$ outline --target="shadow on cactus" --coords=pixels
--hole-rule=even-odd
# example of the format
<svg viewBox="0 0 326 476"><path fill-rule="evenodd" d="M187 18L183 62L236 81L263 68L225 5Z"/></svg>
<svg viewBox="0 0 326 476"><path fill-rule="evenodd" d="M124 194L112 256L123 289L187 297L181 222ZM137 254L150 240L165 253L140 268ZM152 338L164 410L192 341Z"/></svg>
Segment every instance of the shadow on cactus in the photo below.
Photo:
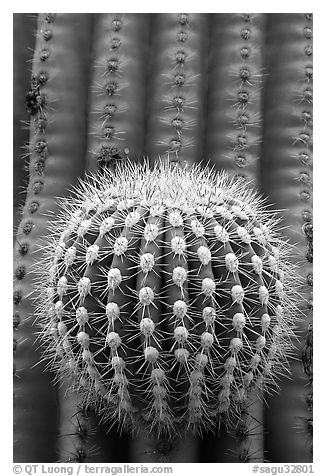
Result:
<svg viewBox="0 0 326 476"><path fill-rule="evenodd" d="M248 188L248 184L198 165L185 169L161 163L154 167L126 162L100 176L91 176L75 188L73 196L61 201L61 213L51 222L49 234L43 247L44 257L37 265L37 319L41 326L39 337L45 346L45 357L50 368L57 371L58 379L69 376L72 386L88 405L95 407L102 418L132 433L144 425L157 436L181 433L189 429L201 435L208 430L216 430L222 421L232 426L261 391L272 392L277 389L277 377L288 372L288 360L292 355L294 328L299 314L297 288L299 278L294 265L288 262L293 248L280 238L278 217L266 209L262 199Z"/></svg>

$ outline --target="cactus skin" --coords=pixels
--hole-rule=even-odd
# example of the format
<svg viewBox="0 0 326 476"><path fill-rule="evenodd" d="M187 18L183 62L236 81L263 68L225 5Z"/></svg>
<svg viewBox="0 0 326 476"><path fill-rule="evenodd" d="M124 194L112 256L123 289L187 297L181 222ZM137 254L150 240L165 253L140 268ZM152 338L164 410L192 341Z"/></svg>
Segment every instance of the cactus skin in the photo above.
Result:
<svg viewBox="0 0 326 476"><path fill-rule="evenodd" d="M271 86L276 83L281 84L286 78L282 72L287 70L286 69L288 62L287 58L282 58L277 54L271 52L279 50L279 54L281 49L276 47L278 35L272 36L270 32L273 32L274 28L280 35L283 31L288 30L288 26L295 22L300 18L298 25L301 21L302 27L298 28L298 32L300 29L300 35L304 30L301 28L308 26L309 21L312 22L308 14L305 16L304 14L297 16L292 14L286 17L286 22L284 22L285 16L281 15L266 15L254 14L250 15L251 19L250 23L254 29L257 27L257 21L259 26L261 24L261 29L258 28L260 39L254 46L255 56L251 57L250 60L254 61L253 68L259 70L260 68L260 59L263 55L266 70L262 70L264 75L266 71L266 76L264 76L264 81L259 86L255 96L259 98L261 94L263 94L265 103L263 103L262 111L262 115L259 123L254 122L253 126L248 127L248 134L253 140L249 142L249 148L247 152L251 154L257 155L261 154L261 157L255 162L255 166L252 168L245 168L239 173L243 174L252 179L256 182L258 187L260 186L263 192L272 196L272 200L277 208L289 207L290 211L286 216L285 226L288 222L293 229L293 217L294 215L299 216L303 212L303 221L304 219L306 224L311 222L311 209L308 207L301 208L301 206L297 207L296 201L288 201L287 196L284 189L293 190L293 188L289 187L290 181L281 186L282 191L282 195L279 194L280 188L279 184L280 182L279 177L282 177L282 171L276 180L272 182L269 179L270 171L277 173L277 170L282 170L282 164L278 161L273 162L273 160L268 159L268 163L265 158L268 157L268 150L277 151L273 144L276 144L280 136L280 132L277 132L273 137L269 135L271 129L270 125L273 118L271 114L268 117L267 113L272 109L266 106L269 99L276 96L276 108L278 108L278 117L284 118L284 125L288 123L287 113L288 109L284 106L291 96L294 100L296 104L297 94L298 89L297 76L293 75L289 81L289 86L293 85L291 91L294 92L294 96L291 94L285 98L280 94L270 94ZM238 32L241 24L247 21L242 15L230 15L228 18L227 15L217 15L215 19L213 15L199 15L191 14L187 15L181 14L170 14L166 15L156 15L157 23L163 25L180 25L180 31L186 29L189 39L193 38L193 33L199 23L202 22L202 24L208 23L208 28L205 27L199 35L198 43L194 44L191 48L195 48L195 55L191 54L191 58L199 58L200 64L197 62L190 63L193 67L194 63L198 65L198 71L199 75L192 85L190 95L193 95L195 90L200 92L203 85L207 80L210 86L209 88L208 97L204 92L199 98L195 108L191 111L194 115L194 125L196 122L196 126L192 128L191 134L196 137L194 144L194 148L197 152L193 153L193 159L189 162L198 161L204 158L205 160L209 159L216 164L219 169L222 166L228 168L232 174L239 174L238 167L231 166L231 162L223 159L225 155L225 150L228 149L226 153L232 153L231 147L231 143L235 138L235 129L233 125L228 133L227 131L228 142L223 142L223 137L220 138L220 141L214 141L214 129L217 135L219 132L219 128L223 128L226 123L230 125L229 120L223 123L222 119L218 124L214 118L214 109L210 106L211 98L210 94L213 90L214 93L214 82L211 78L217 79L219 72L217 69L213 70L213 74L209 68L207 72L206 60L208 55L208 51L205 51L205 44L210 45L210 58L214 58L214 52L219 55L221 59L225 59L226 62L223 68L224 76L228 78L233 78L234 70L233 65L227 62L228 54L220 54L221 50L225 51L229 46L221 41L217 42L213 39L216 31L212 26L213 22L220 22L220 25L225 24L223 25L230 24L230 31ZM152 110L153 114L150 117L150 121L145 121L144 126L144 132L140 126L139 129L139 138L142 137L144 141L143 150L140 154L150 155L150 160L154 160L157 152L157 140L159 141L169 136L171 128L167 131L165 122L164 124L164 116L167 111L161 109L163 105L162 96L159 92L163 84L163 80L158 73L159 66L158 59L162 56L162 47L164 50L165 44L160 43L159 39L162 34L162 30L156 30L151 27L152 15L133 15L134 19L132 23L135 29L132 33L126 28L119 29L121 35L129 41L129 44L135 42L135 44L143 46L141 48L137 48L140 52L143 48L152 55L149 64L147 58L147 53L144 53L143 59L138 58L134 65L135 69L130 71L138 71L139 74L142 74L142 67L138 68L137 64L143 62L145 56L145 65L144 70L147 69L147 76L150 81L145 86L145 89L143 83L140 88L143 99L138 104L144 103L144 107L140 107L142 112L146 106L148 111ZM42 215L39 211L32 207L33 208L25 206L22 223L19 233L19 235L16 247L17 251L17 260L14 267L16 281L15 284L15 290L14 297L15 307L14 322L22 322L25 324L19 328L22 336L30 334L31 336L30 340L27 342L27 346L30 346L35 328L30 325L26 319L26 315L32 314L33 310L29 302L29 293L31 288L29 284L31 281L32 275L31 268L31 264L34 260L38 261L39 254L37 253L30 254L31 251L35 251L37 247L36 244L39 240L39 237L45 234L45 224L50 217ZM48 201L47 203L42 204L43 210L50 209L56 212L57 206L54 201L54 196L61 195L68 195L69 193L66 188L65 183L61 178L67 179L67 183L75 183L78 178L83 176L85 170L89 170L87 163L88 157L92 169L92 167L96 168L96 162L94 159L94 149L90 142L94 139L94 130L100 133L100 129L104 124L99 123L97 115L94 112L93 101L91 98L87 107L87 111L79 115L79 118L84 121L84 130L88 132L87 145L85 139L85 135L76 133L72 134L75 138L75 144L77 144L76 151L79 146L81 152L78 161L76 161L76 165L80 166L81 172L74 171L71 175L71 177L67 177L66 170L66 166L69 162L65 160L65 164L63 167L60 162L57 163L58 167L58 177L60 177L56 185L58 186L57 190L49 190ZM240 457L242 453L241 446L241 441L234 439L235 446L232 445L230 438L226 438L227 434L222 433L220 438L216 437L204 437L204 441L202 446L199 445L199 452L197 452L198 460L215 462L216 460L220 461L221 456L224 452L227 456L223 461L243 461ZM89 51L93 39L93 35L91 35L90 29L86 28L88 32L87 39L85 37L85 44L84 58L86 59L84 65L84 73L76 74L76 63L71 59L74 59L76 54L78 57L78 49L69 55L70 63L66 68L60 66L60 74L57 79L64 73L70 74L69 69L74 78L79 78L84 85L84 93L78 92L79 101L83 102L88 94L89 99L90 98L94 97L94 90L91 84L91 79L93 76L93 71L99 72L99 68L96 68L95 59L92 65L88 58L88 54L85 55L85 51ZM72 121L76 119L76 114L70 115L71 109L64 109L64 105L66 102L61 100L61 97L65 97L65 82L63 79L62 84L63 86L57 89L55 96L57 100L51 103L51 110L48 111L49 117L51 116L52 120L48 124L50 133L51 129L51 125L55 119L57 110L58 111L66 117L72 117ZM287 395L287 399L292 401L293 398L296 402L298 399L302 399L303 392L301 383L293 390L293 386L290 387L282 384L283 389L284 387L283 393L280 399L270 398L269 406L274 400L276 410L273 410L272 414L280 414L279 409L283 407L283 394ZM274 441L280 441L279 436L273 436L265 438L264 444L266 457L277 462L280 454L280 448L275 448ZM225 111L225 117L229 117L234 111L231 101L227 107L229 95L226 97L228 86L221 82L219 85L224 84L220 92L216 92L216 94L220 94L223 99L224 100L219 102L219 109ZM303 445L296 446L296 443L293 443L291 451L291 460L302 461L309 461L310 456ZM122 125L120 129L120 122L119 124L119 131L131 131L136 128L134 123L130 124L127 111L124 111L121 115L119 120L122 119ZM67 136L66 131L61 131L60 135L56 141L56 147L58 147L58 156L61 155L68 159L64 152ZM143 41L138 43L141 35L136 34L135 36L136 26L139 22L143 25L149 24L149 36L147 45L145 37L148 33L145 26L144 31ZM302 412L302 406L299 405L295 411L295 415L293 415L287 419L287 427L293 426L294 422L299 417L305 416L305 412ZM101 21L105 22L104 17L116 17L123 20L123 25L127 25L130 20L131 15L127 14L118 14L116 15L111 14L107 15L99 15ZM283 444L285 458L289 458L290 452L286 449L291 442L298 441L292 437L298 431L296 430L291 432L291 438L286 438L287 446ZM114 436L110 442L110 431L109 435L100 443L103 448L103 451L107 451L110 445L114 445ZM97 458L102 461L106 461L108 459L113 460L115 456L114 451L108 451L107 457L103 454L97 456L93 455L93 458ZM171 71L173 65L165 56L162 60L164 65L164 68L160 70L163 74L167 71ZM174 34L166 35L166 41L172 48L177 47L178 43L174 40ZM237 52L239 47L239 39L232 38L229 40L232 46L230 44L230 49ZM129 77L132 72L125 70L123 72L119 77L123 82L130 84ZM139 454L135 455L131 447L131 454L134 454L133 458L140 461L144 458L148 457L149 453L143 449L139 453L144 452L144 455ZM187 149L183 149L181 153L177 157L181 164L184 164L187 158ZM212 128L212 134L207 136L202 139L200 138L202 133L198 130L198 125L204 129L208 130ZM303 234L303 243L305 243L302 247L300 253L303 260L307 250L305 249L307 245L305 241L305 235ZM29 199L31 204L35 201L33 197L35 190L38 190L38 184L35 184L32 191L29 195ZM84 15L85 20L91 25L95 19L96 15ZM141 140L136 138L136 143L130 147L130 155L133 154L133 147L140 147ZM76 409L73 403L69 412L68 408L68 415L71 415L66 418L70 418L76 413ZM299 60L297 74L301 67L300 64L304 64L306 60L306 56ZM155 50L151 44L151 40L155 37L157 40L156 44L159 45ZM265 39L265 49L266 57L262 54L263 48L262 42L264 37ZM267 419L267 428L268 432L271 431L271 421ZM179 23L180 18L187 18L187 20L183 26ZM163 148L158 151L161 155L165 155L167 149ZM154 458L158 453L157 448L150 452ZM257 130L260 130L263 139L262 146L260 143L260 138ZM60 30L60 34L56 35L56 40L60 42L62 33ZM35 137L33 134L31 142L31 152L33 152L33 139L35 142ZM57 13L56 19L62 21L62 15ZM26 378L20 380L20 385L22 389ZM139 153L137 148L137 153L132 158L137 160L139 157ZM108 122L113 125L118 129L118 124L117 127L113 119ZM303 179L307 175L298 175L295 172L295 176ZM148 134L151 127L155 133L152 138L151 134L153 133ZM107 51L109 51L110 39L108 35L107 40L108 47ZM16 353L19 357L21 350L19 345ZM138 106L135 108L136 114L143 114L139 111ZM154 87L148 88L150 82L157 85ZM128 88L125 88L122 93L128 95ZM213 146L215 146L220 152L216 155ZM37 70L37 62L34 62L33 70ZM310 271L306 271L309 277L309 284L312 280L310 278ZM272 78L267 84L267 88L265 85L266 79ZM269 143L269 147L265 147L267 140L265 142L265 136ZM301 223L299 228L295 222L294 226L301 231ZM48 170L45 169L44 178L46 179ZM44 15L40 15L41 22L44 21ZM185 70L189 67L189 63L183 66ZM173 155L170 150L170 158L173 159L174 153ZM199 41L203 47L198 49ZM280 426L282 429L284 420L283 418ZM260 24L260 18L264 18L264 21ZM312 251L311 245L309 245L308 251ZM49 19L52 19L51 14L47 14ZM37 159L33 159L30 163L33 164L33 160L37 163ZM78 35L77 28L73 34ZM88 69L89 64L90 66L89 73L85 73ZM178 453L182 454L182 448L180 448ZM38 36L37 42L40 43L40 36ZM258 59L258 67L254 62ZM134 98L134 95L129 95L130 99ZM61 152L59 149L59 145L63 147ZM208 149L212 151L212 153L207 154ZM20 411L16 404L16 412ZM210 112L207 116L206 107ZM298 242L298 236L296 236L295 242ZM273 435L276 435L274 425ZM247 43L252 40L253 36L251 39L246 40ZM37 50L41 48L41 45L37 46ZM222 77L217 81L224 81ZM311 77L309 80L309 88L311 83ZM28 363L23 365L24 367L28 367ZM63 407L62 403L59 403L59 407ZM196 452L191 450L190 450L192 455ZM103 35L105 34L99 32L99 36ZM58 433L63 433L59 428ZM67 459L63 455L61 459ZM302 196L307 197L305 192ZM42 194L39 199L43 199ZM42 458L42 456L37 456L37 458ZM294 209L295 214L291 213ZM153 441L148 447L152 446ZM72 25L72 31L75 29ZM48 57L46 61L51 60ZM31 326L27 329L25 326ZM23 440L29 437L23 437ZM30 214L33 209L34 213ZM48 386L48 388L51 387L47 384L44 384ZM261 412L260 408L257 413ZM305 22L303 26L302 20ZM275 114L274 120L275 122L276 115ZM155 147L153 147L154 141L155 143ZM202 147L199 143L203 143ZM275 152L275 156L277 159L277 155ZM284 233L288 233L286 229ZM106 428L104 424L102 428ZM235 430L231 433L235 434ZM231 451L233 455L229 455ZM285 46L282 43L282 48ZM306 191L306 186L303 191ZM35 392L39 391L36 388ZM267 27L263 25L264 22ZM155 141L153 140L155 134ZM299 182L295 181L297 185ZM262 436L258 438L261 440ZM197 444L197 450L198 450L198 442ZM205 79L206 74L207 74L207 78ZM310 40L307 37L306 40ZM190 43L188 43L188 49ZM123 97L121 101L124 101ZM163 119L163 122L159 122ZM209 139L210 136L213 139ZM267 165L269 162L271 165ZM297 213L298 209L300 213ZM306 219L308 216L308 222ZM62 411L62 417L64 414ZM18 422L16 426L19 426ZM162 449L164 446L162 443ZM45 456L46 459L49 456ZM22 403L23 399L20 400ZM64 35L62 37L64 40ZM222 147L220 148L220 143ZM189 147L188 152L190 152ZM259 89L262 88L262 91ZM86 93L87 89L88 93ZM216 127L217 123L218 127ZM310 252L309 256L311 256ZM260 416L259 419L261 421ZM110 459L112 455L112 459ZM222 118L223 120L223 113Z"/></svg>
<svg viewBox="0 0 326 476"><path fill-rule="evenodd" d="M96 184L84 183L74 200L63 202L64 211L52 225L54 234L50 233L43 260L38 265L39 281L36 315L42 326L42 336L47 343L46 355L60 374L71 376L71 384L86 402L94 406L105 420L109 420L132 432L142 423L158 435L190 430L199 434L217 424L223 416L229 426L248 404L255 387L269 391L278 373L284 371L287 357L291 351L291 337L296 309L296 281L287 261L290 252L277 236L273 217L265 214L257 198L248 194L243 185L228 181L226 177L194 169L184 172L160 165L150 173L149 167L127 165L117 166L116 174L94 179Z"/></svg>

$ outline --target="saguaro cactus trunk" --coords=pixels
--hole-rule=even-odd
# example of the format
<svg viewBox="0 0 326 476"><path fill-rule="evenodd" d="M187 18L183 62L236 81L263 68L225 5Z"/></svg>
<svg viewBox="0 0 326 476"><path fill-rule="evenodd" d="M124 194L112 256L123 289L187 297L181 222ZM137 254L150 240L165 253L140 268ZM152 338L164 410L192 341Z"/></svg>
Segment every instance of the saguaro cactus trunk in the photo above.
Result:
<svg viewBox="0 0 326 476"><path fill-rule="evenodd" d="M254 462L307 462L311 461L312 395L307 384L312 382L312 74L312 14L186 14L73 14L47 13L31 20L27 15L16 14L14 72L16 105L15 128L14 197L24 181L28 183L15 243L14 258L15 462L74 461L105 462ZM25 93L25 108L30 117L28 151L19 164L17 151L24 145L17 118L25 123L21 92L29 67L19 45L36 33L30 84ZM28 173L20 166L27 157Z"/></svg>

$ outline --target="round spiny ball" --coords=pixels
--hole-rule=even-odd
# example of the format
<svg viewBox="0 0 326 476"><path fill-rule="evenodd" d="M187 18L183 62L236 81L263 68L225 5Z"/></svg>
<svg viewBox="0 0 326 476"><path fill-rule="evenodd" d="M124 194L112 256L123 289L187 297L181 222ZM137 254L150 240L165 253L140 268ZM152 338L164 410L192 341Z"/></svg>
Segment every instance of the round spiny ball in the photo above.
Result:
<svg viewBox="0 0 326 476"><path fill-rule="evenodd" d="M90 178L78 186L73 197L62 201L62 211L52 223L42 262L38 264L38 313L47 356L60 376L71 376L72 386L106 418L112 420L131 431L146 420L149 429L160 433L189 428L198 432L216 426L222 417L227 422L242 410L257 387L270 392L275 386L277 374L284 374L292 348L291 342L297 311L297 280L293 266L289 262L290 246L281 240L277 231L278 219L264 208L262 202L245 183L197 166L187 170L160 163L151 171L148 165L135 165L128 162L103 176Z"/></svg>

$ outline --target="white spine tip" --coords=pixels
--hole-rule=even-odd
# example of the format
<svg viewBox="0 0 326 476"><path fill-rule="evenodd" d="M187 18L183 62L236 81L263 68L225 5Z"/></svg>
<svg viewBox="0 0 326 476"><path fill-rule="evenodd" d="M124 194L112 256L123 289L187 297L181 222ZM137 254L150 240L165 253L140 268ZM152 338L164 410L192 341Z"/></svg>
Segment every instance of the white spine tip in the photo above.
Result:
<svg viewBox="0 0 326 476"><path fill-rule="evenodd" d="M257 337L256 342L256 348L257 352L261 352L264 348L266 344L266 338L263 336L261 335Z"/></svg>
<svg viewBox="0 0 326 476"><path fill-rule="evenodd" d="M224 388L219 392L218 397L219 402L223 402L229 403L230 389L228 388Z"/></svg>
<svg viewBox="0 0 326 476"><path fill-rule="evenodd" d="M174 211L169 214L168 220L172 227L179 227L183 226L183 219L181 215L178 211Z"/></svg>
<svg viewBox="0 0 326 476"><path fill-rule="evenodd" d="M279 261L280 257L280 253L279 249L273 246L272 247L272 252L276 260Z"/></svg>
<svg viewBox="0 0 326 476"><path fill-rule="evenodd" d="M80 294L81 298L84 298L90 293L91 289L91 283L89 278L88 277L84 277L80 279L77 285L79 296Z"/></svg>
<svg viewBox="0 0 326 476"><path fill-rule="evenodd" d="M178 300L174 302L173 307L173 313L178 319L182 319L186 316L187 310L187 305L184 301L180 300Z"/></svg>
<svg viewBox="0 0 326 476"><path fill-rule="evenodd" d="M243 332L246 322L246 318L245 318L244 314L240 313L236 313L233 317L232 322L234 329L238 332Z"/></svg>
<svg viewBox="0 0 326 476"><path fill-rule="evenodd" d="M152 392L155 398L159 400L165 398L167 394L167 390L161 385L154 385L152 389Z"/></svg>
<svg viewBox="0 0 326 476"><path fill-rule="evenodd" d="M226 372L231 373L233 372L237 365L237 361L236 361L235 357L230 357L225 361L224 366L224 370L225 368Z"/></svg>
<svg viewBox="0 0 326 476"><path fill-rule="evenodd" d="M214 214L211 208L210 208L205 205L201 205L197 206L197 212L204 218L208 219L213 218Z"/></svg>
<svg viewBox="0 0 326 476"><path fill-rule="evenodd" d="M155 324L152 319L148 318L144 318L140 321L140 325L139 323L141 333L146 337L152 336L155 330Z"/></svg>
<svg viewBox="0 0 326 476"><path fill-rule="evenodd" d="M73 245L66 250L64 260L65 264L67 267L72 265L73 264L76 257L77 251L75 247Z"/></svg>
<svg viewBox="0 0 326 476"><path fill-rule="evenodd" d="M77 234L79 237L83 237L89 230L90 229L92 224L91 220L87 219L89 220L83 220L79 226Z"/></svg>
<svg viewBox="0 0 326 476"><path fill-rule="evenodd" d="M231 385L234 381L234 377L232 373L227 373L223 375L220 381L220 385L221 385L223 389L229 390L231 386Z"/></svg>
<svg viewBox="0 0 326 476"><path fill-rule="evenodd" d="M278 271L278 265L277 261L273 255L269 255L268 258L268 262L270 270L274 273L277 273Z"/></svg>
<svg viewBox="0 0 326 476"><path fill-rule="evenodd" d="M246 373L243 378L244 384L246 388L248 388L252 382L254 378L253 372L251 371L250 371Z"/></svg>
<svg viewBox="0 0 326 476"><path fill-rule="evenodd" d="M157 360L159 356L159 351L155 348L151 346L147 346L144 350L144 354L145 360L151 363L155 363Z"/></svg>
<svg viewBox="0 0 326 476"><path fill-rule="evenodd" d="M275 285L275 292L279 299L282 300L284 296L284 290L282 282L280 280L276 280Z"/></svg>
<svg viewBox="0 0 326 476"><path fill-rule="evenodd" d="M111 362L112 368L116 371L114 372L120 373L125 369L126 365L125 361L120 357L116 356L114 356L111 358Z"/></svg>
<svg viewBox="0 0 326 476"><path fill-rule="evenodd" d="M178 236L176 236L172 238L171 242L171 246L172 252L180 256L181 255L183 255L186 249L186 245L185 241L182 237Z"/></svg>
<svg viewBox="0 0 326 476"><path fill-rule="evenodd" d="M268 358L272 359L277 355L278 349L277 345L275 343L271 343L270 347L268 351Z"/></svg>
<svg viewBox="0 0 326 476"><path fill-rule="evenodd" d="M154 242L157 237L159 233L159 229L157 225L153 224L146 224L145 228L144 229L144 237L147 242Z"/></svg>
<svg viewBox="0 0 326 476"><path fill-rule="evenodd" d="M92 355L90 351L88 350L90 349L84 349L82 353L82 360L87 363L90 363L92 360Z"/></svg>
<svg viewBox="0 0 326 476"><path fill-rule="evenodd" d="M202 287L201 285L202 292L204 295L208 297L212 297L216 289L216 286L214 281L210 278L204 278L202 281Z"/></svg>
<svg viewBox="0 0 326 476"><path fill-rule="evenodd" d="M155 264L155 259L153 254L151 253L144 253L140 258L140 266L143 273L149 273L153 268Z"/></svg>
<svg viewBox="0 0 326 476"><path fill-rule="evenodd" d="M122 278L120 270L117 268L111 268L108 273L107 279L108 283L108 288L114 290L121 284L122 280Z"/></svg>
<svg viewBox="0 0 326 476"><path fill-rule="evenodd" d="M172 275L172 279L175 285L182 287L187 278L187 272L185 268L178 266L173 269Z"/></svg>
<svg viewBox="0 0 326 476"><path fill-rule="evenodd" d="M137 211L132 211L126 216L125 221L125 226L128 228L130 228L137 224L140 220L141 216L140 215Z"/></svg>
<svg viewBox="0 0 326 476"><path fill-rule="evenodd" d="M265 236L260 228L256 227L253 228L253 233L255 238L259 244L264 245L262 246L266 245L267 241Z"/></svg>
<svg viewBox="0 0 326 476"><path fill-rule="evenodd" d="M61 321L57 324L57 329L60 336L63 336L67 334L67 327L65 323Z"/></svg>
<svg viewBox="0 0 326 476"><path fill-rule="evenodd" d="M140 289L139 294L139 301L142 306L147 306L153 303L155 296L154 297L154 292L152 288L147 286Z"/></svg>
<svg viewBox="0 0 326 476"><path fill-rule="evenodd" d="M166 378L165 373L162 369L158 368L154 368L151 372L151 379L154 383L158 384L162 384Z"/></svg>
<svg viewBox="0 0 326 476"><path fill-rule="evenodd" d="M280 269L278 271L279 280L283 283L284 283L285 275L284 271Z"/></svg>
<svg viewBox="0 0 326 476"><path fill-rule="evenodd" d="M64 311L64 305L62 301L60 300L56 302L54 306L55 312L57 316L57 317L61 317L63 315Z"/></svg>
<svg viewBox="0 0 326 476"><path fill-rule="evenodd" d="M98 259L99 249L98 245L92 245L90 246L89 246L86 252L86 263L87 265L91 265Z"/></svg>
<svg viewBox="0 0 326 476"><path fill-rule="evenodd" d="M234 204L231 208L234 215L244 221L248 220L248 216L239 206L235 205Z"/></svg>
<svg viewBox="0 0 326 476"><path fill-rule="evenodd" d="M152 217L160 217L164 214L164 210L165 210L164 206L160 205L154 205L150 208L149 215Z"/></svg>
<svg viewBox="0 0 326 476"><path fill-rule="evenodd" d="M108 302L106 306L106 315L109 322L113 324L116 319L119 318L120 312L119 306L114 302Z"/></svg>
<svg viewBox="0 0 326 476"><path fill-rule="evenodd" d="M212 334L208 332L205 332L201 334L201 344L202 348L206 350L213 346L214 341L214 338Z"/></svg>
<svg viewBox="0 0 326 476"><path fill-rule="evenodd" d="M225 256L225 264L228 271L233 273L237 272L239 265L239 263L237 257L232 253L227 253Z"/></svg>
<svg viewBox="0 0 326 476"><path fill-rule="evenodd" d="M201 370L194 370L190 372L189 376L189 380L192 386L193 385L197 385L203 382L204 378L204 375Z"/></svg>
<svg viewBox="0 0 326 476"><path fill-rule="evenodd" d="M200 246L197 250L197 254L200 261L204 266L206 266L210 263L211 259L211 254L210 250L206 247L204 246Z"/></svg>
<svg viewBox="0 0 326 476"><path fill-rule="evenodd" d="M126 237L121 236L117 238L114 244L113 250L115 255L119 256L124 255L127 250L128 246L128 241Z"/></svg>
<svg viewBox="0 0 326 476"><path fill-rule="evenodd" d="M109 347L114 351L116 351L119 347L121 344L121 338L118 333L111 331L113 332L109 332L106 338L106 342Z"/></svg>
<svg viewBox="0 0 326 476"><path fill-rule="evenodd" d="M217 224L214 228L214 232L217 240L225 244L226 243L229 241L229 236L227 231L219 224Z"/></svg>
<svg viewBox="0 0 326 476"><path fill-rule="evenodd" d="M84 307L78 307L76 311L76 320L79 325L79 326L83 326L88 322L89 318L87 309Z"/></svg>
<svg viewBox="0 0 326 476"><path fill-rule="evenodd" d="M110 217L109 217L102 221L99 229L99 233L100 237L109 232L110 232L113 227L115 222L114 218Z"/></svg>
<svg viewBox="0 0 326 476"><path fill-rule="evenodd" d="M270 314L264 313L261 317L261 322L262 332L266 332L270 325L271 319L269 315Z"/></svg>
<svg viewBox="0 0 326 476"><path fill-rule="evenodd" d="M64 356L64 350L61 344L57 344L55 349L56 357L61 358L65 357Z"/></svg>
<svg viewBox="0 0 326 476"><path fill-rule="evenodd" d="M261 358L259 354L254 354L251 359L250 364L250 368L253 370L257 370L258 367L261 361Z"/></svg>
<svg viewBox="0 0 326 476"><path fill-rule="evenodd" d="M282 321L284 317L284 311L282 306L281 305L277 305L275 309L276 318L279 323L282 322Z"/></svg>
<svg viewBox="0 0 326 476"><path fill-rule="evenodd" d="M269 294L268 289L264 286L260 286L259 289L258 294L259 292L259 299L262 305L267 305L268 303L269 298Z"/></svg>
<svg viewBox="0 0 326 476"><path fill-rule="evenodd" d="M187 341L189 334L187 329L183 326L179 326L174 329L174 337L176 341L177 342L181 344L185 343Z"/></svg>
<svg viewBox="0 0 326 476"><path fill-rule="evenodd" d="M191 386L189 390L189 393L190 401L191 399L195 401L199 399L202 393L202 389L200 385L194 385L196 386Z"/></svg>
<svg viewBox="0 0 326 476"><path fill-rule="evenodd" d="M89 347L90 341L90 337L86 332L82 331L80 331L77 335L77 341L83 349L87 349Z"/></svg>
<svg viewBox="0 0 326 476"><path fill-rule="evenodd" d="M184 364L186 363L189 356L189 352L187 349L183 348L177 348L179 349L175 349L174 354L175 358L179 363Z"/></svg>
<svg viewBox="0 0 326 476"><path fill-rule="evenodd" d="M192 220L190 224L192 231L197 238L202 237L204 236L205 232L204 226L197 220Z"/></svg>
<svg viewBox="0 0 326 476"><path fill-rule="evenodd" d="M251 258L251 262L254 272L259 275L262 274L263 268L263 263L261 259L261 258L256 255L253 255Z"/></svg>
<svg viewBox="0 0 326 476"><path fill-rule="evenodd" d="M98 370L92 365L89 363L87 366L87 372L92 380L99 380L100 377L99 374Z"/></svg>
<svg viewBox="0 0 326 476"><path fill-rule="evenodd" d="M203 370L206 366L208 362L208 357L206 354L202 353L197 353L195 357L195 362L197 370Z"/></svg>
<svg viewBox="0 0 326 476"><path fill-rule="evenodd" d="M234 285L231 289L231 294L233 301L234 301L239 304L243 304L242 303L244 299L244 291L241 285Z"/></svg>
<svg viewBox="0 0 326 476"><path fill-rule="evenodd" d="M243 347L243 343L241 339L239 338L232 338L230 342L230 349L232 354L237 354Z"/></svg>
<svg viewBox="0 0 326 476"><path fill-rule="evenodd" d="M63 348L66 354L69 355L71 353L72 349L70 341L68 335L64 335L62 343Z"/></svg>
<svg viewBox="0 0 326 476"><path fill-rule="evenodd" d="M233 216L232 214L225 206L221 205L222 206L218 206L215 208L215 212L219 214L226 220L232 220Z"/></svg>
<svg viewBox="0 0 326 476"><path fill-rule="evenodd" d="M251 240L250 236L246 228L239 226L237 229L237 234L239 238L242 242L246 244L250 244Z"/></svg>
<svg viewBox="0 0 326 476"><path fill-rule="evenodd" d="M68 281L66 277L64 276L63 276L59 278L57 285L57 292L60 299L67 293L68 287Z"/></svg>
<svg viewBox="0 0 326 476"><path fill-rule="evenodd" d="M263 372L265 376L270 376L272 374L273 370L273 362L266 362L264 367Z"/></svg>
<svg viewBox="0 0 326 476"><path fill-rule="evenodd" d="M206 325L206 326L213 325L215 321L216 317L216 312L214 308L208 306L204 308L202 312L202 318Z"/></svg>

